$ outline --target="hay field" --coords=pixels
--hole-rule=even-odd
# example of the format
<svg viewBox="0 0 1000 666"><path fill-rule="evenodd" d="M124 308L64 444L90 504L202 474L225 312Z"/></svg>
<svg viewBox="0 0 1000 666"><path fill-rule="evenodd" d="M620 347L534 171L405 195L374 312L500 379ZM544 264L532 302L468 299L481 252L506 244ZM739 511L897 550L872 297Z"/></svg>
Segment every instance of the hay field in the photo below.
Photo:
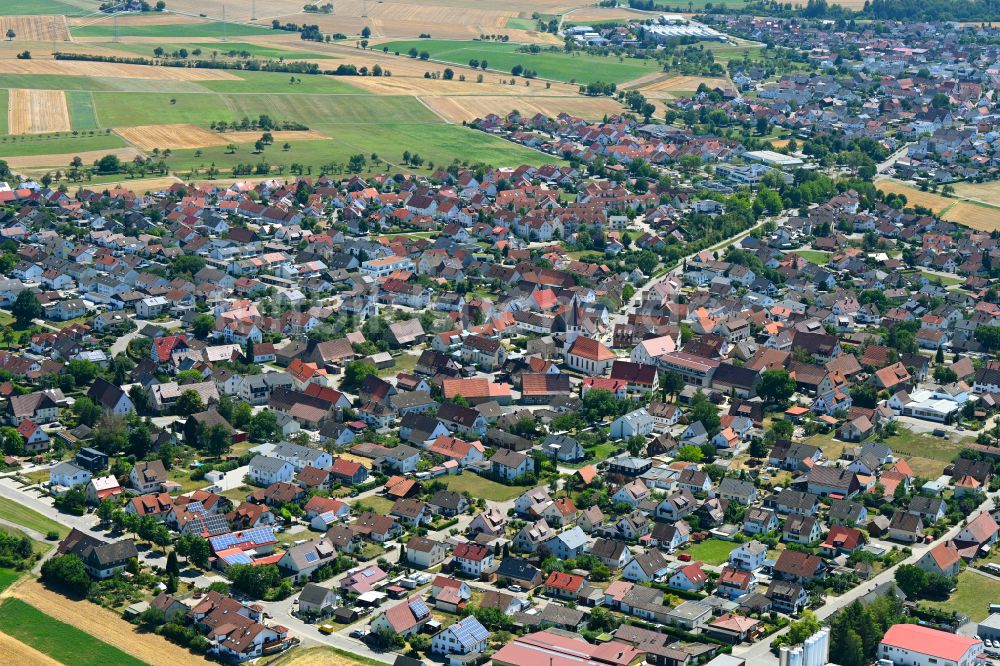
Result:
<svg viewBox="0 0 1000 666"><path fill-rule="evenodd" d="M155 148L183 149L225 145L231 142L219 133L190 124L165 124L115 128L115 132L129 143L143 150L151 150Z"/></svg>
<svg viewBox="0 0 1000 666"><path fill-rule="evenodd" d="M33 579L25 579L10 588L4 593L22 600L44 613L60 621L73 626L153 666L175 666L179 664L207 664L208 662L185 649L153 634L139 634L132 625L123 619L119 615L87 601L76 601L50 591Z"/></svg>
<svg viewBox="0 0 1000 666"><path fill-rule="evenodd" d="M116 128L115 132L128 142L142 150L150 151L155 148L192 149L243 143L254 143L264 132L256 131L216 132L190 124L166 124ZM274 142L279 145L285 142L327 140L331 137L315 131L273 131Z"/></svg>
<svg viewBox="0 0 1000 666"><path fill-rule="evenodd" d="M693 76L674 76L635 88L646 96L655 98L696 91L700 84L704 83L711 88L728 85L728 80L721 78L712 78Z"/></svg>
<svg viewBox="0 0 1000 666"><path fill-rule="evenodd" d="M3 65L4 74L27 75L52 75L142 79L172 81L241 80L237 75L225 70L168 67L81 61L32 60L23 60L5 61Z"/></svg>
<svg viewBox="0 0 1000 666"><path fill-rule="evenodd" d="M0 16L0 35L6 35L9 30L13 29L16 35L15 39L9 41L50 41L54 39L58 41L70 41L70 36L65 16L58 15L50 16ZM0 13L4 10L1 2L0 3Z"/></svg>
<svg viewBox="0 0 1000 666"><path fill-rule="evenodd" d="M73 153L63 153L23 156L5 158L10 167L21 169L52 167L66 168L75 157L79 156L85 164L89 164L106 155L113 154L125 161L129 161L140 155L139 151L133 148L124 148L120 149L84 151Z"/></svg>
<svg viewBox="0 0 1000 666"><path fill-rule="evenodd" d="M900 181L888 179L877 182L877 187L884 192L889 193L902 194L906 196L908 206L919 205L934 211L939 212L955 203L955 199L949 198L930 192L926 192Z"/></svg>
<svg viewBox="0 0 1000 666"><path fill-rule="evenodd" d="M955 185L955 192L958 196L1000 206L1000 181L993 181L978 184L972 183L960 183Z"/></svg>
<svg viewBox="0 0 1000 666"><path fill-rule="evenodd" d="M494 113L502 116L516 109L523 115L530 116L538 113L553 117L563 112L589 119L601 119L607 114L621 113L622 109L620 104L608 97L591 98L581 97L570 98L556 97L505 96L423 96L419 98L439 115L450 122L459 123Z"/></svg>
<svg viewBox="0 0 1000 666"><path fill-rule="evenodd" d="M942 215L944 219L978 230L989 231L1000 229L1000 208L993 208L966 201L957 201Z"/></svg>
<svg viewBox="0 0 1000 666"><path fill-rule="evenodd" d="M495 76L487 74L481 84L471 80L461 81L455 80L449 81L400 76L384 77L357 77L351 80L351 84L377 95L420 95L473 97L486 96L520 96L565 98L574 96L575 92L571 87L554 84L547 89L544 82L535 82L530 86L525 86L522 80L515 86L501 84Z"/></svg>
<svg viewBox="0 0 1000 666"><path fill-rule="evenodd" d="M69 131L71 127L68 108L64 92L60 90L35 90L11 89L8 96L8 133L13 134L28 134Z"/></svg>

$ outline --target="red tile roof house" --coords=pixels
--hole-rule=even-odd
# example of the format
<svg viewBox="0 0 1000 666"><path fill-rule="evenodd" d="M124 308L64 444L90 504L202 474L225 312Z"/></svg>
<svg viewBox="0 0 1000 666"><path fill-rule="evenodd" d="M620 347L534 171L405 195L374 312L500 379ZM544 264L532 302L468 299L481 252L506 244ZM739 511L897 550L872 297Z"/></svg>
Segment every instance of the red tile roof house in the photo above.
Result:
<svg viewBox="0 0 1000 666"><path fill-rule="evenodd" d="M854 528L838 525L832 525L825 540L820 546L820 554L829 557L835 557L841 554L850 554L860 547L864 545L864 536L862 532Z"/></svg>
<svg viewBox="0 0 1000 666"><path fill-rule="evenodd" d="M588 583L585 577L553 571L546 580L544 584L546 595L561 598L574 600L581 596L581 592Z"/></svg>
<svg viewBox="0 0 1000 666"><path fill-rule="evenodd" d="M373 620L370 625L372 630L377 631L384 629L405 637L419 632L431 618L430 611L423 599L417 597L413 597L390 608Z"/></svg>
<svg viewBox="0 0 1000 666"><path fill-rule="evenodd" d="M483 545L474 543L464 543L456 546L453 553L452 569L457 570L471 576L480 576L493 565L493 550Z"/></svg>
<svg viewBox="0 0 1000 666"><path fill-rule="evenodd" d="M976 556L982 548L996 542L1000 528L997 523L988 512L983 512L964 527L954 539L954 544L963 558L970 559Z"/></svg>
<svg viewBox="0 0 1000 666"><path fill-rule="evenodd" d="M952 542L947 542L938 545L923 555L917 562L917 566L926 572L949 577L956 577L959 573L961 562L961 556L958 550Z"/></svg>

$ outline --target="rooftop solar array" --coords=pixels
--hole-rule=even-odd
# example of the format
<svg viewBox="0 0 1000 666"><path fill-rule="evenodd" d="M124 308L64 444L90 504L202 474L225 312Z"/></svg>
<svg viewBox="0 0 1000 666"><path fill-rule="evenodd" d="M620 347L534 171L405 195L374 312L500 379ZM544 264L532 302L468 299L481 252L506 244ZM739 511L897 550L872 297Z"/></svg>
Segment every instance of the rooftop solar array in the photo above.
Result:
<svg viewBox="0 0 1000 666"><path fill-rule="evenodd" d="M488 639L489 633L474 616L470 616L452 625L451 629L456 635L456 639L464 646L470 646Z"/></svg>
<svg viewBox="0 0 1000 666"><path fill-rule="evenodd" d="M429 609L423 600L419 598L413 598L409 603L411 610L417 618L422 618L430 614Z"/></svg>
<svg viewBox="0 0 1000 666"><path fill-rule="evenodd" d="M250 529L240 532L235 532L212 537L210 539L213 550L217 552L229 548L251 546L257 544L270 543L275 541L273 530L269 527L263 527Z"/></svg>
<svg viewBox="0 0 1000 666"><path fill-rule="evenodd" d="M244 553L241 552L228 555L223 557L225 562L230 565L243 564L248 565L252 564L252 559Z"/></svg>

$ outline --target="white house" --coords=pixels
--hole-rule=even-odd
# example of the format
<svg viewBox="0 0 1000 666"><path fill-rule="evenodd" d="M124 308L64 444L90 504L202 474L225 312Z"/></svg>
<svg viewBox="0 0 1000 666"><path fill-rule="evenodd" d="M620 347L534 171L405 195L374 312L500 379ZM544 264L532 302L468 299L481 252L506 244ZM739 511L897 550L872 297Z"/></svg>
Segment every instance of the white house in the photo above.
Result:
<svg viewBox="0 0 1000 666"><path fill-rule="evenodd" d="M898 624L889 628L879 645L877 656L899 666L972 666L979 662L977 658L984 650L983 640L958 635L914 624Z"/></svg>
<svg viewBox="0 0 1000 666"><path fill-rule="evenodd" d="M451 654L466 654L482 652L486 649L489 632L475 617L470 615L451 625L434 636L432 640L431 651L436 654L446 655Z"/></svg>
<svg viewBox="0 0 1000 666"><path fill-rule="evenodd" d="M256 485L267 486L277 482L291 482L294 477L295 470L292 464L286 461L267 456L257 455L249 462L248 476Z"/></svg>
<svg viewBox="0 0 1000 666"><path fill-rule="evenodd" d="M50 469L50 486L70 488L88 483L92 476L91 472L68 461L63 461Z"/></svg>
<svg viewBox="0 0 1000 666"><path fill-rule="evenodd" d="M611 424L610 433L613 438L620 439L627 439L634 436L646 436L653 432L654 420L644 407L622 415Z"/></svg>

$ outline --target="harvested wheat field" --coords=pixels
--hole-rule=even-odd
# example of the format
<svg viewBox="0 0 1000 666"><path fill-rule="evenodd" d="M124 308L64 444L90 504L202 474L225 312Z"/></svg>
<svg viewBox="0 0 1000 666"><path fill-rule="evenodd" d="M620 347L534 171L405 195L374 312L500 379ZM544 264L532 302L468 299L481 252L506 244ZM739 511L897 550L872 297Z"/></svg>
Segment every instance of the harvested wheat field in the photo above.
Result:
<svg viewBox="0 0 1000 666"><path fill-rule="evenodd" d="M540 113L544 115L554 117L563 112L590 120L603 119L604 116L622 112L622 106L611 98L505 96L424 96L419 98L437 114L450 122L459 123L495 113L501 116L515 110L526 116L531 116Z"/></svg>
<svg viewBox="0 0 1000 666"><path fill-rule="evenodd" d="M87 601L76 601L47 590L36 579L22 579L4 593L22 600L49 616L75 627L153 666L175 666L179 664L206 664L209 663L185 649L153 634L139 634L132 625L115 613Z"/></svg>
<svg viewBox="0 0 1000 666"><path fill-rule="evenodd" d="M0 662L8 664L17 664L21 666L59 666L59 662L31 647L5 634L0 633Z"/></svg>
<svg viewBox="0 0 1000 666"><path fill-rule="evenodd" d="M978 184L972 183L960 183L955 185L955 192L957 196L980 201L986 203L1000 206L1000 181L993 181Z"/></svg>
<svg viewBox="0 0 1000 666"><path fill-rule="evenodd" d="M198 81L221 80L241 80L239 77L226 70L188 68L77 61L37 60L23 60L5 61L3 65L4 74L36 75L60 75L159 80Z"/></svg>
<svg viewBox="0 0 1000 666"><path fill-rule="evenodd" d="M643 21L650 18L649 13L640 12L623 7L613 8L605 8L594 6L589 6L567 12L564 17L565 23L579 24L598 23L617 20L630 20Z"/></svg>
<svg viewBox="0 0 1000 666"><path fill-rule="evenodd" d="M71 127L65 95L62 90L36 90L10 89L8 99L8 131L11 135L70 131Z"/></svg>
<svg viewBox="0 0 1000 666"><path fill-rule="evenodd" d="M115 128L115 132L124 139L141 150L151 151L155 148L185 149L224 145L232 142L220 133L189 124L165 124Z"/></svg>
<svg viewBox="0 0 1000 666"><path fill-rule="evenodd" d="M124 161L129 161L140 155L139 151L133 148L86 151L74 153L66 153L22 156L13 156L5 158L10 167L24 169L51 167L67 167L74 157L80 157L85 164L90 164L102 157L109 154L115 155Z"/></svg>
<svg viewBox="0 0 1000 666"><path fill-rule="evenodd" d="M955 203L955 199L948 198L931 192L926 192L902 182L888 179L877 182L877 187L884 192L905 195L908 206L919 205L938 212Z"/></svg>
<svg viewBox="0 0 1000 666"><path fill-rule="evenodd" d="M702 83L711 88L729 85L728 80L721 78L712 78L693 76L674 76L637 88L641 92L648 97L657 97L663 94L671 95L696 91Z"/></svg>
<svg viewBox="0 0 1000 666"><path fill-rule="evenodd" d="M138 193L156 192L168 189L173 185L179 183L184 183L181 179L171 176L159 177L128 179L115 183L109 183L104 186L109 189L122 188Z"/></svg>
<svg viewBox="0 0 1000 666"><path fill-rule="evenodd" d="M6 35L8 30L14 30L18 41L50 41L54 39L60 41L70 41L70 36L65 17L61 15L53 15L49 16L0 16L0 34ZM2 3L0 3L0 11L2 11Z"/></svg>
<svg viewBox="0 0 1000 666"><path fill-rule="evenodd" d="M942 217L949 221L978 230L991 231L1000 229L1000 208L994 208L967 201L958 201L949 207Z"/></svg>

